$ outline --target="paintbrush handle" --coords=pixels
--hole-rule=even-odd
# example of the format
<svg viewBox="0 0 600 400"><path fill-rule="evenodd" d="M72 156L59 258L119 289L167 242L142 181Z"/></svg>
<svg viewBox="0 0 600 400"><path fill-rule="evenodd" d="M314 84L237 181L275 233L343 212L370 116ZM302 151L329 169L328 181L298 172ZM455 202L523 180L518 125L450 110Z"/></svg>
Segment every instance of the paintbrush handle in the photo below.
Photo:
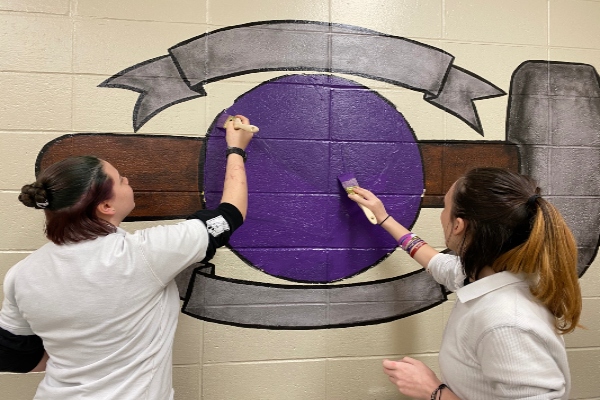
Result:
<svg viewBox="0 0 600 400"><path fill-rule="evenodd" d="M235 118L234 121L234 128L237 129L241 129L246 131L249 132L255 133L259 131L259 128L253 125L243 124L239 118Z"/></svg>
<svg viewBox="0 0 600 400"><path fill-rule="evenodd" d="M372 211L363 205L357 203L359 206L361 208L368 219L372 224L377 224L377 221L375 216Z"/></svg>

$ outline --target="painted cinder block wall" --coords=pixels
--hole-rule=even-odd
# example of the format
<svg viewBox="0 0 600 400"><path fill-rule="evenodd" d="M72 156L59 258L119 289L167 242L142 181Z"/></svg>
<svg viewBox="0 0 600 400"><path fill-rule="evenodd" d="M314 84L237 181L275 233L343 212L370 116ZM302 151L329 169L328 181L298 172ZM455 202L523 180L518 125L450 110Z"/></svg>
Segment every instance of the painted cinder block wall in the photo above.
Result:
<svg viewBox="0 0 600 400"><path fill-rule="evenodd" d="M11 266L44 243L42 213L23 207L16 199L21 185L32 182L36 157L46 143L64 134L82 132L132 133L132 110L138 95L134 92L97 87L100 82L131 65L166 54L167 48L192 37L224 27L258 21L277 20L310 20L353 25L415 40L442 49L456 57L455 63L483 77L508 93L512 72L525 60L547 60L586 63L600 70L600 1L588 0L429 0L394 0L366 1L348 0L245 1L139 0L0 0L0 242L0 279ZM453 304L451 300L427 311L389 323L351 328L302 331L250 329L205 322L181 315L174 352L174 383L177 400L284 399L403 399L381 372L381 359L410 355L437 369L436 358L446 320ZM138 130L140 134L204 136L215 115L243 93L283 72L262 72L210 83L209 96L169 107ZM583 329L566 336L573 379L572 399L600 399L600 261L596 259L581 280L584 298ZM409 122L419 140L482 140L480 136L458 119L422 101L422 94L364 78L350 77L390 100ZM486 140L504 140L508 96L476 102ZM31 399L42 374L0 374L0 398L10 400ZM221 250L215 260L222 275L261 282L286 283L244 265L229 250ZM418 268L402 254L394 254L380 265L342 283L360 282L395 276ZM413 230L441 250L444 244L439 224L439 208L423 208ZM124 223L126 229L133 230L154 224L150 222Z"/></svg>

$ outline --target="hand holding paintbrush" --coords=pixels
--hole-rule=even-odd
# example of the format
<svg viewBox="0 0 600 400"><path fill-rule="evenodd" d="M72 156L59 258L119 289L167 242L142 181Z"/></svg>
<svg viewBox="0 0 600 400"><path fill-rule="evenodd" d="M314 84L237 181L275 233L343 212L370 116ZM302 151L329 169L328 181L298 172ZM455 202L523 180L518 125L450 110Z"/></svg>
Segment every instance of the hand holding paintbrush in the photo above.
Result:
<svg viewBox="0 0 600 400"><path fill-rule="evenodd" d="M380 199L368 190L358 187L354 187L351 194L349 192L349 198L357 203L363 210L367 210L373 215L375 219L375 223L382 224L385 219L389 216L386 210L384 205Z"/></svg>
<svg viewBox="0 0 600 400"><path fill-rule="evenodd" d="M240 114L235 116L227 116L227 117L224 123L224 126L226 126L228 122L233 121L233 125L234 129L239 130L243 130L248 132L255 133L259 131L259 127L252 125L250 125L246 118L246 122L242 121Z"/></svg>
<svg viewBox="0 0 600 400"><path fill-rule="evenodd" d="M240 128L238 127L253 127L253 125L249 125L249 119L241 115L228 117L223 126L226 128L226 135L225 137L228 148L238 148L244 151L252 138L255 131L250 129ZM254 127L257 131L259 128Z"/></svg>
<svg viewBox="0 0 600 400"><path fill-rule="evenodd" d="M373 211L366 206L357 201L353 196L358 196L355 192L356 189L360 189L356 177L351 173L345 173L337 177L338 179L345 190L348 194L350 198L356 202L363 211L368 219L372 224L377 224L378 220ZM384 214L386 209L383 209ZM383 204L380 205L383 207Z"/></svg>

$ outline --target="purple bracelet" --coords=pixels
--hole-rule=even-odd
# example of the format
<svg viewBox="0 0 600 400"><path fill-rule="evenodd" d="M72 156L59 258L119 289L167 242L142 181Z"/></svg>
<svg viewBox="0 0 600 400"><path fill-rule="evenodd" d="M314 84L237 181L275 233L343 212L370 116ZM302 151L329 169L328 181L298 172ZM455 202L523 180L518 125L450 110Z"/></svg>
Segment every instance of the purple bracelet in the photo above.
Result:
<svg viewBox="0 0 600 400"><path fill-rule="evenodd" d="M404 249L404 242L407 238L410 239L410 238L415 235L411 232L409 232L398 239L398 243L400 247Z"/></svg>

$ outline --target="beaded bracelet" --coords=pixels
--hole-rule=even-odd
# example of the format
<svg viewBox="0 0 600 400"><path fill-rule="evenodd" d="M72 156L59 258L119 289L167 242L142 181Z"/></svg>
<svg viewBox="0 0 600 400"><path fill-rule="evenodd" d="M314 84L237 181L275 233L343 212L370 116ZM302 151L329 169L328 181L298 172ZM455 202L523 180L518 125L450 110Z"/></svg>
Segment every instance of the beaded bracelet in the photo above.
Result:
<svg viewBox="0 0 600 400"><path fill-rule="evenodd" d="M442 383L433 391L431 396L430 399L430 400L441 400L441 394L442 389L449 387L447 385ZM439 392L439 397L438 395ZM436 398L437 396L437 399Z"/></svg>

